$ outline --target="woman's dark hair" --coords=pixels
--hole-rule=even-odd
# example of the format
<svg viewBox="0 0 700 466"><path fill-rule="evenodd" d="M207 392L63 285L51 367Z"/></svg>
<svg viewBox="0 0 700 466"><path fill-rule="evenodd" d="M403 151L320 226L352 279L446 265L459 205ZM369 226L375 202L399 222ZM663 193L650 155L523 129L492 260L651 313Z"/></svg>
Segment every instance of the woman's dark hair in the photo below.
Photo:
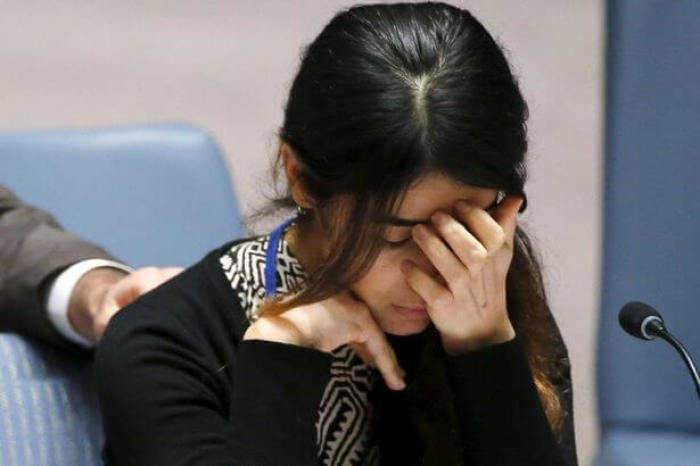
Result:
<svg viewBox="0 0 700 466"><path fill-rule="evenodd" d="M370 4L352 6L337 13L303 52L299 69L292 83L279 132L279 144L288 143L301 166L300 180L314 202L312 214L300 216L297 224L302 231L307 222L320 221L330 235L331 247L325 262L309 276L305 286L292 300L268 302L260 311L273 315L297 306L326 299L354 282L369 269L382 247L380 236L384 225L371 221L394 213L407 190L427 174L443 174L460 183L502 190L525 196L527 132L528 109L500 46L470 12L442 2ZM554 377L553 347L556 330L547 303L539 262L526 233L518 226L514 246L514 256L507 278L508 313L518 334L522 337L543 407L555 432L561 427L564 413L552 381ZM279 209L296 207L288 189L252 217L266 215ZM281 167L279 146L272 171L277 182ZM526 198L519 212L526 210Z"/></svg>

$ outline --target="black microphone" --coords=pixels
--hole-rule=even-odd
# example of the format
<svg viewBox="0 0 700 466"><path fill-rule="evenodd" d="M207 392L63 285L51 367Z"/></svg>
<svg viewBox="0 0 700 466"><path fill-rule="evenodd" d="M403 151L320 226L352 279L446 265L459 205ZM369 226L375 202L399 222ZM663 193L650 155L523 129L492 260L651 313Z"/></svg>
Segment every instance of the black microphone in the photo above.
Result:
<svg viewBox="0 0 700 466"><path fill-rule="evenodd" d="M622 307L619 313L619 322L624 330L635 337L647 340L651 340L656 337L660 337L672 345L682 357L686 364L693 378L699 398L700 398L700 377L693 361L691 357L681 343L665 328L663 320L660 314L652 307L645 303L637 301L631 301Z"/></svg>

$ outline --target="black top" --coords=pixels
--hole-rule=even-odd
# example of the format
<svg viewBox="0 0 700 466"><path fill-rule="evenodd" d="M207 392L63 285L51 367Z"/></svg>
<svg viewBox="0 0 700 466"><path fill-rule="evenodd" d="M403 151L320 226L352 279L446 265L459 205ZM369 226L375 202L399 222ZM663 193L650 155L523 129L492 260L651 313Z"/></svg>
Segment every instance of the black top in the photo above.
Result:
<svg viewBox="0 0 700 466"><path fill-rule="evenodd" d="M103 457L106 465L253 465L257 466L286 465L355 464L349 460L338 463L320 459L319 409L327 390L337 355L300 346L260 340L241 340L250 320L241 298L223 270L221 258L236 245L250 240L244 238L224 244L165 284L149 292L113 316L94 355L94 375L103 418L105 438ZM570 371L557 382L567 415L561 436L554 437L541 405L519 336L512 340L456 356L442 355L453 398L449 402L460 428L455 434L463 448L463 457L454 464L477 465L576 465ZM391 447L382 451L382 465L419 464L423 445L411 435L411 418L407 416L418 346L430 336L430 327L423 333L405 337L387 336L407 374L407 389L400 391L389 390L375 370L371 400L378 408L372 437ZM566 358L567 350L559 335L559 358ZM324 441L337 446L343 439L329 438Z"/></svg>

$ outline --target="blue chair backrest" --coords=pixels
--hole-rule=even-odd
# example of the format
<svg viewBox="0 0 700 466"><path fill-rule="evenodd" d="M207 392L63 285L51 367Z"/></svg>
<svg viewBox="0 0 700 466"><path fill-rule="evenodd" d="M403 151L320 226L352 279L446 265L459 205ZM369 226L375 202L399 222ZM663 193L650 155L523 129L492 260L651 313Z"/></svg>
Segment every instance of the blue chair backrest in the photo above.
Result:
<svg viewBox="0 0 700 466"><path fill-rule="evenodd" d="M133 266L156 265L190 265L215 246L242 234L239 210L232 187L229 174L217 144L202 129L186 124L160 124L152 125L76 130L32 131L0 134L0 183L7 184L22 200L50 211L66 229L103 246L120 259Z"/></svg>
<svg viewBox="0 0 700 466"><path fill-rule="evenodd" d="M607 114L603 278L597 364L599 409L602 435L619 427L686 432L700 432L700 403L686 367L672 348L660 340L646 342L627 335L618 325L618 311L628 300L646 301L662 313L670 331L683 341L700 364L700 309L697 304L700 290L700 76L700 2L685 1L673 2L621 1L611 0L608 7Z"/></svg>
<svg viewBox="0 0 700 466"><path fill-rule="evenodd" d="M66 229L103 246L118 258L135 267L147 265L191 265L211 249L242 234L238 207L227 169L216 143L202 130L188 124L159 124L154 125L78 130L32 131L0 134L0 182L14 191L21 199L51 212ZM66 354L43 343L12 334L0 334L0 466L35 466L55 465L92 466L101 463L102 429L90 373L90 358Z"/></svg>

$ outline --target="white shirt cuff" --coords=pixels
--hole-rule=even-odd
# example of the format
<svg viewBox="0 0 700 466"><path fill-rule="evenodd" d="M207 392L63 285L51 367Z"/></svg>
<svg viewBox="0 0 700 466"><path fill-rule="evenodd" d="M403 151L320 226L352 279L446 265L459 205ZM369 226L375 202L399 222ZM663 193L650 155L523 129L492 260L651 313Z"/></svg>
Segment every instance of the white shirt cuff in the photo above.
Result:
<svg viewBox="0 0 700 466"><path fill-rule="evenodd" d="M70 323L68 317L68 306L75 286L80 279L88 272L96 268L105 267L115 268L129 273L134 272L132 268L115 261L100 259L88 259L76 263L70 266L58 275L50 286L49 291L47 296L46 307L49 319L60 333L68 339L84 347L92 347L96 345L76 331Z"/></svg>

